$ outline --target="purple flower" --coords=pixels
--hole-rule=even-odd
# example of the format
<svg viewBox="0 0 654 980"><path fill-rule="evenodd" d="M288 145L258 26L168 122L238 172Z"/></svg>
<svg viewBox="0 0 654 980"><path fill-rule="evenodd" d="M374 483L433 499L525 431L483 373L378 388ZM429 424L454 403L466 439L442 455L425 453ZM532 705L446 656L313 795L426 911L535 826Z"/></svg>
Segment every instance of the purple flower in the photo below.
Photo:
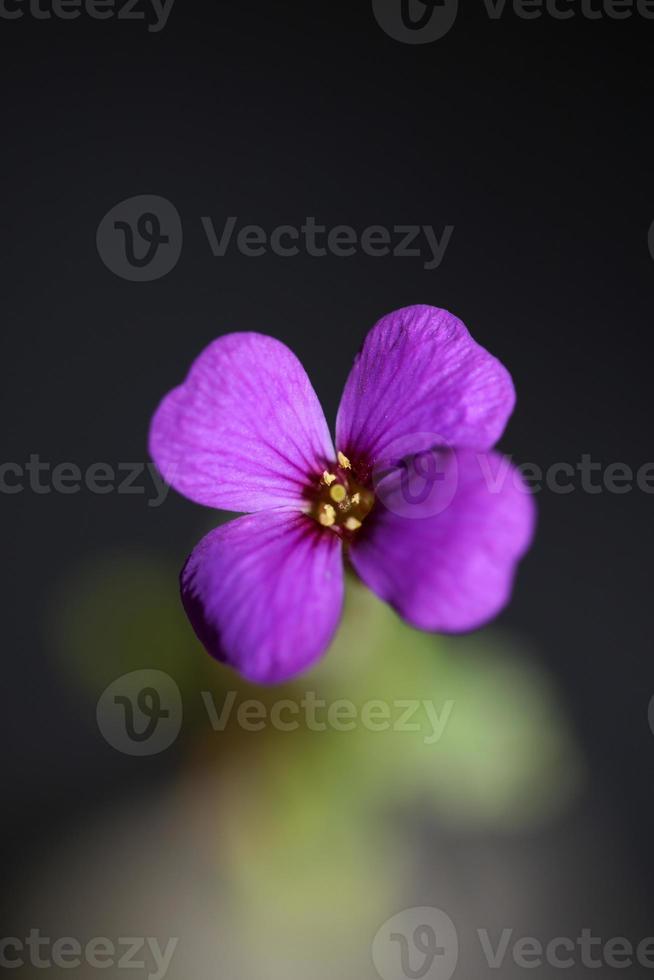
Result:
<svg viewBox="0 0 654 980"><path fill-rule="evenodd" d="M215 340L195 361L184 383L166 395L151 423L150 452L165 479L184 495L205 506L247 513L209 533L192 552L181 574L182 601L196 633L210 654L255 683L279 683L312 665L327 648L340 619L344 588L344 552L362 580L411 624L427 631L458 632L475 628L496 615L509 599L516 564L530 544L535 509L518 472L492 450L503 431L516 401L511 377L502 364L474 341L463 323L445 310L415 305L385 316L370 331L349 375L338 412L334 447L319 401L300 362L281 341L256 333L234 333Z"/></svg>

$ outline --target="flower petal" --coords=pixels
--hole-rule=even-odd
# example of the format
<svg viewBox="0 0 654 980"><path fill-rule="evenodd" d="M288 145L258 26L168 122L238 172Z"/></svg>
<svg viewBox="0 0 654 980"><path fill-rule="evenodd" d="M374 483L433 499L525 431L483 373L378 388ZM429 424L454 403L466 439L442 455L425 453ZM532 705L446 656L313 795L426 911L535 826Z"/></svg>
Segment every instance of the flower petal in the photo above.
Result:
<svg viewBox="0 0 654 980"><path fill-rule="evenodd" d="M150 432L150 452L164 478L178 491L198 503L221 509L251 512L300 501L303 488L335 457L331 439L319 401L299 360L281 341L256 333L237 333L221 337L209 345L195 361L184 383L167 394L154 416Z"/></svg>
<svg viewBox="0 0 654 980"><path fill-rule="evenodd" d="M277 683L292 677L312 664L326 649L339 622L343 597L343 572L340 540L337 535L320 528L311 518L293 511L281 509L240 517L214 530L201 541L188 559L181 576L182 600L197 636L212 656L236 669L244 678L256 683Z"/></svg>
<svg viewBox="0 0 654 980"><path fill-rule="evenodd" d="M423 305L403 308L382 318L370 331L349 375L339 409L336 428L336 447L353 460L364 460L373 464L389 453L399 458L403 452L416 451L435 445L482 450L491 449L502 434L516 401L511 376L500 362L474 341L463 323L445 310Z"/></svg>
<svg viewBox="0 0 654 980"><path fill-rule="evenodd" d="M439 455L441 478L435 481L427 497L417 493L417 484L404 482L396 471L377 487L379 498L359 537L352 544L350 560L363 581L381 598L390 603L409 623L422 629L446 632L460 632L476 628L495 616L509 600L516 566L531 542L535 521L535 504L518 471L501 455L451 451Z"/></svg>

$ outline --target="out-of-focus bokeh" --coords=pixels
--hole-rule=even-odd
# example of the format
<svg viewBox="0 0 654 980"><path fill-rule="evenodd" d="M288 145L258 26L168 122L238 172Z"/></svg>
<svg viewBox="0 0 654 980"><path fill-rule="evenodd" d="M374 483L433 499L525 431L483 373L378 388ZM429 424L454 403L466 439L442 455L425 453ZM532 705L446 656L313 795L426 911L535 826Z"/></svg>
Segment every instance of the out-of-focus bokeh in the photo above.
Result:
<svg viewBox="0 0 654 980"><path fill-rule="evenodd" d="M182 694L183 712L174 767L160 786L137 788L64 838L45 864L28 865L17 909L35 910L48 935L180 936L168 976L181 978L201 972L213 943L220 952L217 976L328 977L339 971L371 977L370 944L381 923L407 900L422 875L427 854L438 879L454 874L446 843L450 836L473 842L532 833L564 817L584 789L584 762L553 682L528 649L498 629L457 641L412 630L353 577L349 579L344 619L336 639L317 670L281 688L253 688L207 658L190 631L176 593L174 566L158 557L129 551L104 555L71 571L53 590L47 630L51 653L79 710L93 710L109 683L137 671L164 672ZM254 700L261 706L257 721L239 722L239 708ZM440 879L432 901L450 906L456 897ZM91 643L97 654L91 661L86 654Z"/></svg>

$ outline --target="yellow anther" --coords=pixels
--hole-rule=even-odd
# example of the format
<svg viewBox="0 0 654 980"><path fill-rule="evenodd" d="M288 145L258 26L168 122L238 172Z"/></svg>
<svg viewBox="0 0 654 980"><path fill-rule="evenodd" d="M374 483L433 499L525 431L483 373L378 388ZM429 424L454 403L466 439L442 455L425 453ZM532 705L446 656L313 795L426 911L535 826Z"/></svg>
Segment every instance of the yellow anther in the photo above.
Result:
<svg viewBox="0 0 654 980"><path fill-rule="evenodd" d="M345 487L341 484L336 484L330 488L330 496L333 501L337 503L341 503L346 497L346 492Z"/></svg>
<svg viewBox="0 0 654 980"><path fill-rule="evenodd" d="M343 453L339 451L337 455L339 465L344 469L351 469L351 464L349 460Z"/></svg>
<svg viewBox="0 0 654 980"><path fill-rule="evenodd" d="M362 522L357 519L353 517L349 517L345 523L345 528L351 531L356 531L362 526Z"/></svg>
<svg viewBox="0 0 654 980"><path fill-rule="evenodd" d="M319 521L322 526L329 527L334 525L336 518L336 513L334 507L329 504L325 504L321 510L319 516Z"/></svg>
<svg viewBox="0 0 654 980"><path fill-rule="evenodd" d="M351 500L352 504L357 505L359 504L361 499L359 491L352 496Z"/></svg>
<svg viewBox="0 0 654 980"><path fill-rule="evenodd" d="M328 472L329 471L324 471L322 478L322 482L328 486L335 482L336 476Z"/></svg>

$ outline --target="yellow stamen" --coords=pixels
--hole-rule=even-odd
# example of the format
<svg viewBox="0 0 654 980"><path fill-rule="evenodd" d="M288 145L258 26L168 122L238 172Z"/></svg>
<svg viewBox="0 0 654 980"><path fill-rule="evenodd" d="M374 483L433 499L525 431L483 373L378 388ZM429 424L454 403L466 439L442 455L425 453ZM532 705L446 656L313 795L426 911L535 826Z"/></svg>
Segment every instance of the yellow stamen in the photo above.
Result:
<svg viewBox="0 0 654 980"><path fill-rule="evenodd" d="M349 517L345 523L345 528L351 531L356 531L362 526L362 522L357 519L353 517Z"/></svg>
<svg viewBox="0 0 654 980"><path fill-rule="evenodd" d="M324 471L322 478L322 482L328 486L335 482L336 476L328 472L329 471Z"/></svg>
<svg viewBox="0 0 654 980"><path fill-rule="evenodd" d="M334 508L329 504L325 504L322 509L319 515L319 521L322 526L329 527L334 525L336 518L336 513Z"/></svg>
<svg viewBox="0 0 654 980"><path fill-rule="evenodd" d="M341 484L336 484L330 488L330 496L333 501L337 503L341 503L345 499L346 495L345 487Z"/></svg>
<svg viewBox="0 0 654 980"><path fill-rule="evenodd" d="M351 464L349 460L343 453L339 451L337 455L339 465L344 469L351 469Z"/></svg>
<svg viewBox="0 0 654 980"><path fill-rule="evenodd" d="M359 491L352 496L351 500L353 505L357 505L359 504L361 499Z"/></svg>

